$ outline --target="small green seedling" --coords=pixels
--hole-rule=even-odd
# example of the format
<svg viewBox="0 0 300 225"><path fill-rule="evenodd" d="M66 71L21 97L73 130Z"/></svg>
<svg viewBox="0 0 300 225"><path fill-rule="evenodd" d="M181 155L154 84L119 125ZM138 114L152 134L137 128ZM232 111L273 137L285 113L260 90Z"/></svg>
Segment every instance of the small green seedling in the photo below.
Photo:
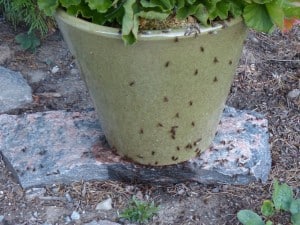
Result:
<svg viewBox="0 0 300 225"><path fill-rule="evenodd" d="M44 37L48 34L49 28L54 26L54 22L53 17L47 17L43 11L39 10L37 3L37 0L0 0L0 14L3 14L4 18L12 24L15 29L16 29L18 25L25 25L28 29L27 33L23 33L16 36L16 40L21 46L23 50L27 50L34 51L40 44L40 38ZM38 34L38 36L35 35Z"/></svg>
<svg viewBox="0 0 300 225"><path fill-rule="evenodd" d="M272 200L265 200L261 207L261 212L264 217L268 219L265 223L261 217L256 213L251 210L240 210L237 215L239 221L244 225L273 225L273 223L270 219L274 215L281 210L282 210L291 214L291 223L294 225L300 225L300 199L293 198L293 193L292 188L285 184L279 184L276 179L274 182L274 188L272 196Z"/></svg>
<svg viewBox="0 0 300 225"><path fill-rule="evenodd" d="M124 212L120 214L120 218L123 218L128 220L131 222L135 222L142 223L146 222L154 216L157 212L159 208L157 207L159 206L155 206L154 202L152 202L150 203L138 200L134 195L129 205L124 211Z"/></svg>
<svg viewBox="0 0 300 225"><path fill-rule="evenodd" d="M34 32L30 32L32 33L22 33L16 36L15 39L17 43L21 46L23 50L28 50L34 52L39 45L40 45L40 41L38 37L36 36Z"/></svg>

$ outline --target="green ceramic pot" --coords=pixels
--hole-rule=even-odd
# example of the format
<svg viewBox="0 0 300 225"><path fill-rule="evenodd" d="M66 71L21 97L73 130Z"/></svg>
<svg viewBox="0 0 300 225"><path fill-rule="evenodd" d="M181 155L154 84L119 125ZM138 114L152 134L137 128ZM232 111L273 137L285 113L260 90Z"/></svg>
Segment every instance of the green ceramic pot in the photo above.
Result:
<svg viewBox="0 0 300 225"><path fill-rule="evenodd" d="M56 18L60 29L72 53L76 58L97 110L104 132L109 143L119 154L140 164L155 165L165 165L174 164L185 161L197 156L211 144L215 134L233 78L240 55L246 33L246 29L241 18L229 21L225 26L221 25L211 28L202 28L199 35L185 35L186 30L156 31L145 32L139 35L137 43L132 46L125 46L121 38L119 29L96 25L69 15L63 11L57 11Z"/></svg>

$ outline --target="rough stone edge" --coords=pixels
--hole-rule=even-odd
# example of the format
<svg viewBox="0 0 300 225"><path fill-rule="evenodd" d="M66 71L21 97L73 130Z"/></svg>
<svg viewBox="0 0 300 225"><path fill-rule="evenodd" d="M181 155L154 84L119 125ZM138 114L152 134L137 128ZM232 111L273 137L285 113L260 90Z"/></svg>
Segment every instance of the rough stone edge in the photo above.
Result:
<svg viewBox="0 0 300 225"><path fill-rule="evenodd" d="M265 155L255 167L252 171L242 171L232 176L225 174L218 168L211 170L200 169L197 167L199 159L195 159L182 163L176 165L160 167L152 167L139 165L124 161L121 163L100 163L84 165L67 170L63 170L61 174L53 174L49 176L42 182L38 182L34 179L30 182L24 183L18 176L13 167L5 157L2 153L2 155L9 169L24 189L48 185L55 183L68 183L77 182L82 180L89 181L95 180L102 181L110 179L130 182L134 181L135 182L160 183L175 183L187 181L194 181L206 184L224 183L231 184L247 184L254 181L266 182L271 168L271 158L269 149L268 137L265 141L267 152ZM98 176L92 176L87 172L93 170L103 171L102 173L98 173ZM243 111L241 112L261 117L261 115L251 111ZM231 113L237 111L232 108L226 108L224 112ZM78 172L83 170L86 172L83 177L77 177ZM180 178L174 176L174 171L180 171L182 177Z"/></svg>

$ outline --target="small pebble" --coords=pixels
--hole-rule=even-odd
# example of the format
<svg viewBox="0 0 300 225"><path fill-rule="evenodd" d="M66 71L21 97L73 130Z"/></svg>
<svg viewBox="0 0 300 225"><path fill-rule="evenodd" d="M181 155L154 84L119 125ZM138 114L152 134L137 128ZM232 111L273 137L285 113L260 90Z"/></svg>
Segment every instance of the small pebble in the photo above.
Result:
<svg viewBox="0 0 300 225"><path fill-rule="evenodd" d="M26 199L28 200L32 200L37 197L41 197L44 196L45 192L46 194L46 190L43 188L33 188L26 191Z"/></svg>
<svg viewBox="0 0 300 225"><path fill-rule="evenodd" d="M72 198L69 193L66 193L65 196L68 202L72 202Z"/></svg>
<svg viewBox="0 0 300 225"><path fill-rule="evenodd" d="M223 191L227 191L228 190L230 186L228 185L223 185L222 188Z"/></svg>
<svg viewBox="0 0 300 225"><path fill-rule="evenodd" d="M71 219L74 220L79 220L80 218L80 214L78 212L74 211L73 211L71 215Z"/></svg>
<svg viewBox="0 0 300 225"><path fill-rule="evenodd" d="M33 215L36 219L38 216L38 212L36 210L33 214Z"/></svg>
<svg viewBox="0 0 300 225"><path fill-rule="evenodd" d="M0 45L0 65L3 64L12 58L13 54L13 53L9 46L5 44L6 45Z"/></svg>
<svg viewBox="0 0 300 225"><path fill-rule="evenodd" d="M88 223L83 224L86 225L121 225L121 224L109 221L110 220L100 220L98 221L94 220ZM133 224L126 224L129 225L135 225Z"/></svg>
<svg viewBox="0 0 300 225"><path fill-rule="evenodd" d="M213 188L212 191L214 193L219 193L220 191L221 190L217 187L215 188Z"/></svg>
<svg viewBox="0 0 300 225"><path fill-rule="evenodd" d="M298 98L300 95L300 89L295 89L291 91L288 93L288 98L293 99Z"/></svg>
<svg viewBox="0 0 300 225"><path fill-rule="evenodd" d="M251 71L255 71L256 69L256 68L255 64L250 64L250 69Z"/></svg>
<svg viewBox="0 0 300 225"><path fill-rule="evenodd" d="M4 220L4 216L2 215L0 215L0 223Z"/></svg>
<svg viewBox="0 0 300 225"><path fill-rule="evenodd" d="M182 195L186 192L185 191L184 189L180 189L177 193L178 195Z"/></svg>
<svg viewBox="0 0 300 225"><path fill-rule="evenodd" d="M68 216L65 217L65 222L68 223L72 222L71 221L71 218Z"/></svg>
<svg viewBox="0 0 300 225"><path fill-rule="evenodd" d="M30 71L28 74L29 79L31 83L37 83L41 81L45 80L45 79L47 75L48 74L41 70L33 70L35 71Z"/></svg>
<svg viewBox="0 0 300 225"><path fill-rule="evenodd" d="M74 68L70 70L70 72L72 75L76 75L79 74L79 70L75 68Z"/></svg>
<svg viewBox="0 0 300 225"><path fill-rule="evenodd" d="M59 71L59 67L58 66L54 66L51 70L51 73L54 74L58 72Z"/></svg>
<svg viewBox="0 0 300 225"><path fill-rule="evenodd" d="M112 209L112 199L110 198L107 199L97 204L96 209L97 210L103 210L107 211Z"/></svg>
<svg viewBox="0 0 300 225"><path fill-rule="evenodd" d="M136 198L140 200L143 200L143 196L144 197L142 192L141 191L137 191L137 193L135 195Z"/></svg>
<svg viewBox="0 0 300 225"><path fill-rule="evenodd" d="M130 185L127 185L125 188L126 192L130 193L134 191L134 186Z"/></svg>
<svg viewBox="0 0 300 225"><path fill-rule="evenodd" d="M249 35L250 40L255 43L258 44L260 41L253 35Z"/></svg>
<svg viewBox="0 0 300 225"><path fill-rule="evenodd" d="M59 187L55 187L51 189L54 193L58 193L60 189Z"/></svg>

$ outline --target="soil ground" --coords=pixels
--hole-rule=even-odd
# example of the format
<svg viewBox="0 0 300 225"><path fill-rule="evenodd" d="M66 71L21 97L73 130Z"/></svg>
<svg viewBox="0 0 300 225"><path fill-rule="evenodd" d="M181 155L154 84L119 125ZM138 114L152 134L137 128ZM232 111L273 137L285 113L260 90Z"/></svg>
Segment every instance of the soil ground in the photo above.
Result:
<svg viewBox="0 0 300 225"><path fill-rule="evenodd" d="M267 35L250 31L245 43L244 49L228 99L227 104L236 108L253 110L265 115L269 122L270 142L272 154L272 169L268 182L264 184L259 182L244 186L233 186L224 184L206 185L190 182L166 185L160 185L112 182L80 182L69 185L56 185L45 187L45 192L40 196L33 198L14 181L4 163L0 157L0 216L3 224L82 224L99 219L103 219L128 224L118 218L118 214L123 211L133 195L140 199L153 201L160 206L159 212L148 224L179 224L230 225L239 224L236 217L237 212L242 209L251 209L259 212L262 201L271 197L272 182L275 178L292 186L296 197L300 198L300 97L293 97L288 95L295 89L300 89L300 26L287 33L283 34L277 31L271 35ZM10 58L2 66L22 73L32 87L34 99L33 103L21 109L11 111L9 114L18 114L52 110L84 111L93 108L91 101L77 70L73 58L70 54L59 32L55 31L45 39L35 53L25 52L15 43L14 36L22 31L22 27L15 30L2 19L0 23L0 43L8 46L12 54ZM108 211L95 210L96 204L111 197L113 209ZM286 225L290 224L288 214L280 213L271 219L276 223ZM70 220L70 216L74 210L80 214L80 220ZM60 69L55 73L51 73L56 65Z"/></svg>

